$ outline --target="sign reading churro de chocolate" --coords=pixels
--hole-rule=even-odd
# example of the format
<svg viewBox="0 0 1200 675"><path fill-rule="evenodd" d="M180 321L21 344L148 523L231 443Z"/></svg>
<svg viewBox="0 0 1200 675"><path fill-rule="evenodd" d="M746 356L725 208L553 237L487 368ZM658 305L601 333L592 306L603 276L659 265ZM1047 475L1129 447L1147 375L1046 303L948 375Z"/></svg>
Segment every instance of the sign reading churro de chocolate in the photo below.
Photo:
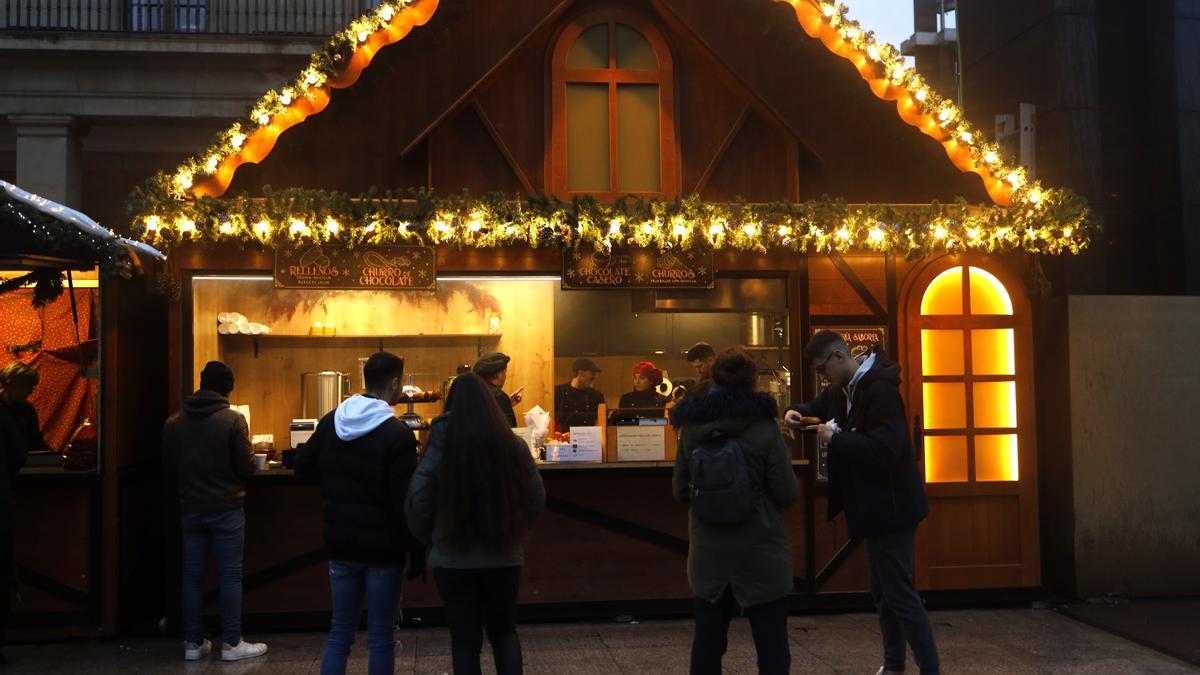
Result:
<svg viewBox="0 0 1200 675"><path fill-rule="evenodd" d="M593 289L657 289L680 288L709 289L714 287L713 251L686 251L678 250L662 251L638 248L615 248L610 252L581 249L563 251L562 288L566 290Z"/></svg>
<svg viewBox="0 0 1200 675"><path fill-rule="evenodd" d="M305 288L367 290L436 290L435 252L432 248L412 246L375 246L350 249L340 246L324 244L312 244L285 251L277 249L275 263L275 286L281 288Z"/></svg>

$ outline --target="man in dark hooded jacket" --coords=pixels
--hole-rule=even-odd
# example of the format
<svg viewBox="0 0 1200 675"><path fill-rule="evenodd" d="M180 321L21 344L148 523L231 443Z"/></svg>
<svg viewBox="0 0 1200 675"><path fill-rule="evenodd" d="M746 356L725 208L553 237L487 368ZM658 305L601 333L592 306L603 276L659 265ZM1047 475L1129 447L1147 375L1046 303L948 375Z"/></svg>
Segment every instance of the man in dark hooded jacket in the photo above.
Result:
<svg viewBox="0 0 1200 675"><path fill-rule="evenodd" d="M208 362L200 375L200 389L185 399L181 410L166 420L163 436L163 468L168 481L175 483L178 491L183 537L183 574L181 594L186 660L199 660L209 653L212 644L201 634L202 587L210 549L215 554L220 584L220 604L224 641L221 657L223 661L235 661L262 655L268 650L266 644L246 642L241 635L242 581L245 528L244 504L246 483L256 470L245 417L230 408L228 397L234 387L234 374L224 362Z"/></svg>
<svg viewBox="0 0 1200 675"><path fill-rule="evenodd" d="M844 510L850 536L866 540L873 598L877 606L884 646L884 664L879 674L904 672L907 640L922 674L939 673L939 659L928 617L911 576L916 525L929 513L923 481L917 469L904 406L899 390L899 367L878 348L857 361L842 336L832 331L819 331L810 341L803 356L830 384L814 402L789 409L784 420L793 427L817 431L822 442L829 444L829 520Z"/></svg>

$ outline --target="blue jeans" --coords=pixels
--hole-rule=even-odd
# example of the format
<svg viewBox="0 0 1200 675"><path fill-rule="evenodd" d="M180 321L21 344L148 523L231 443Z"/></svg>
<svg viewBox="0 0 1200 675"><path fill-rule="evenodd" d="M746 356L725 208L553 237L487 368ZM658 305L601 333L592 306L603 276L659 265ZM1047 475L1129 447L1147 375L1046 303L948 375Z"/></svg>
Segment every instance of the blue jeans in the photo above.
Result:
<svg viewBox="0 0 1200 675"><path fill-rule="evenodd" d="M182 515L181 520L183 539L183 566L181 598L184 639L197 645L203 642L201 613L204 576L210 551L215 554L220 587L220 609L224 642L234 646L241 641L242 582L245 530L245 517L242 508L212 514Z"/></svg>
<svg viewBox="0 0 1200 675"><path fill-rule="evenodd" d="M320 675L343 675L346 671L346 664L359 624L361 607L365 595L367 602L367 615L369 656L368 675L390 675L394 672L395 652L395 625L400 597L402 568L398 565L379 565L331 560L329 568L332 597L332 621L321 665Z"/></svg>

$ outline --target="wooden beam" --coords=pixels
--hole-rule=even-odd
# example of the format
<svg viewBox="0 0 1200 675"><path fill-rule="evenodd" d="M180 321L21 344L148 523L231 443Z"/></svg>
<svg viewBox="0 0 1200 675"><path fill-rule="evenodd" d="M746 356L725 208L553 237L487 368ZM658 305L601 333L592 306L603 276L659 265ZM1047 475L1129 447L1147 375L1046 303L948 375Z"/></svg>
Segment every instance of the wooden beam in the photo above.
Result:
<svg viewBox="0 0 1200 675"><path fill-rule="evenodd" d="M514 156L502 139L500 134L477 99L472 99L471 106L514 173L526 194L534 194L535 191L526 174L518 164Z"/></svg>
<svg viewBox="0 0 1200 675"><path fill-rule="evenodd" d="M887 312L865 285L854 271L839 254L831 252L828 256L831 261L875 316L883 320L888 318Z"/></svg>
<svg viewBox="0 0 1200 675"><path fill-rule="evenodd" d="M721 144L699 178L691 193L700 195L706 187L709 180L735 138L745 124L752 111L751 105L747 103L727 133Z"/></svg>

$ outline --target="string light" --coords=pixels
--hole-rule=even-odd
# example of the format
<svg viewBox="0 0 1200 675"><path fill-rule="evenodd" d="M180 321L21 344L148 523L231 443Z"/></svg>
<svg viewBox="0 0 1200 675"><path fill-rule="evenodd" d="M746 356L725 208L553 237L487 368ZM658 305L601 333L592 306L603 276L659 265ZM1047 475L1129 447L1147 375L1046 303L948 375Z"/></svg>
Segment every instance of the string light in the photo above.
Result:
<svg viewBox="0 0 1200 675"><path fill-rule="evenodd" d="M291 105L293 99L293 95L290 89L284 89L280 96L280 103L285 106Z"/></svg>
<svg viewBox="0 0 1200 675"><path fill-rule="evenodd" d="M270 224L265 220L259 220L254 226L254 232L260 238L266 238L270 232Z"/></svg>
<svg viewBox="0 0 1200 675"><path fill-rule="evenodd" d="M335 219L331 217L325 221L325 225L327 233L332 236L338 234L341 228L340 224L335 220Z"/></svg>
<svg viewBox="0 0 1200 675"><path fill-rule="evenodd" d="M144 226L148 232L155 233L160 229L162 221L160 217L156 215L150 215L144 219Z"/></svg>

